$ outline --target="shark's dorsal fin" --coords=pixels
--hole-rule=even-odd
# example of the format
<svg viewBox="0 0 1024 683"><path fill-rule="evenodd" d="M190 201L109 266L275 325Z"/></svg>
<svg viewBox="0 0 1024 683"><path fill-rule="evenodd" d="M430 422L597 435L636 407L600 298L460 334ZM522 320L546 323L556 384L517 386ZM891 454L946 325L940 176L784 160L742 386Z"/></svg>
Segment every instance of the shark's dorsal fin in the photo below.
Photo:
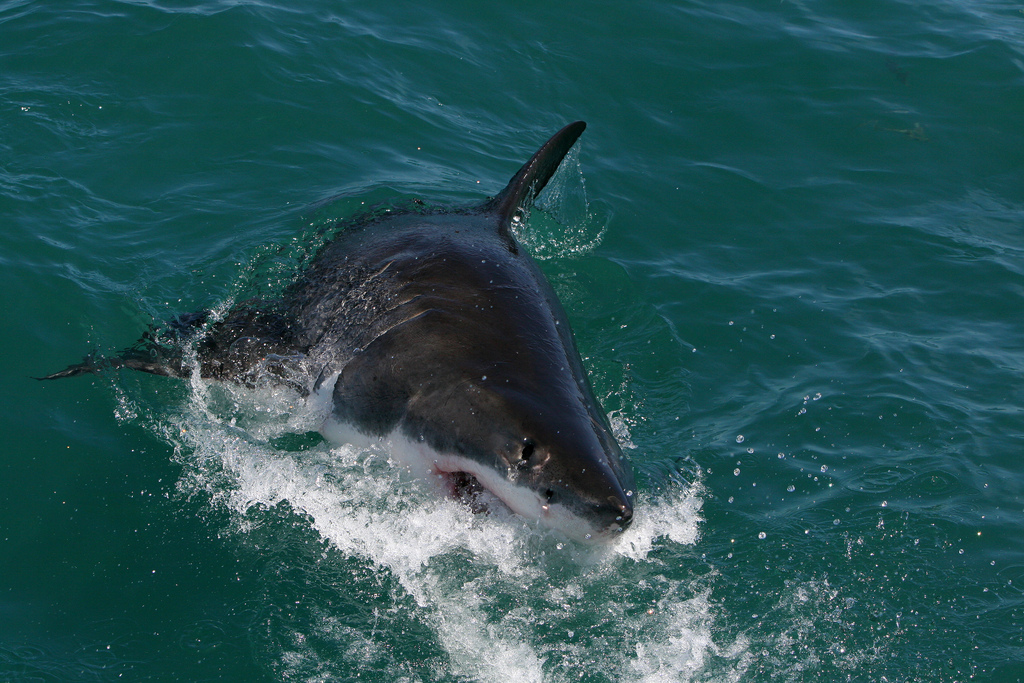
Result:
<svg viewBox="0 0 1024 683"><path fill-rule="evenodd" d="M499 220L498 230L504 235L511 235L510 231L512 220L521 209L528 209L556 171L564 158L586 127L586 123L581 120L567 125L552 136L519 170L500 193L482 207L484 211L496 214Z"/></svg>

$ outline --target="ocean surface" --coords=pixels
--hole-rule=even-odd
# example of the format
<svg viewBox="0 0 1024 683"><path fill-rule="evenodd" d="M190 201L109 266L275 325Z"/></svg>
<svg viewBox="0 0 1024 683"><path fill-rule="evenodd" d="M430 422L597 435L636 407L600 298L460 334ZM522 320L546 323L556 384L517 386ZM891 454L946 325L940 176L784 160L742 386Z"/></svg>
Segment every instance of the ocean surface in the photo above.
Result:
<svg viewBox="0 0 1024 683"><path fill-rule="evenodd" d="M0 681L1020 681L1024 671L1024 5L1001 1L806 1L468 2L0 0L0 421ZM589 127L521 235L566 305L590 377L638 478L636 522L610 546L577 545L507 514L478 514L400 475L381 449L332 448L316 435L316 418L299 395L117 371L51 382L32 380L95 352L113 354L172 316L280 292L335 222L396 197L464 207L494 194L552 132L578 118Z"/></svg>

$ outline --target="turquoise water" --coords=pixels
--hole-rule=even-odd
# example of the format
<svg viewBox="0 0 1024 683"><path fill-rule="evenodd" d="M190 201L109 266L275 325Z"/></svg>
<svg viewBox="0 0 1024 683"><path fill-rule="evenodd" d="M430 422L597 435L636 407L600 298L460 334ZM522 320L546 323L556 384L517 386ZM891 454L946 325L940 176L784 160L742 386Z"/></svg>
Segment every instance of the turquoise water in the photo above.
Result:
<svg viewBox="0 0 1024 683"><path fill-rule="evenodd" d="M1016 681L1024 678L1024 184L1024 10L1005 2L696 2L576 3L126 2L0 2L0 278L3 448L0 452L0 680L759 681ZM590 123L577 153L523 236L565 302L592 380L639 475L637 522L618 544L600 550L564 543L506 515L478 516L397 476L383 452L333 449L306 433L316 425L298 397L120 372L43 384L30 379L99 351L122 349L152 322L280 289L315 247L319 227L395 195L464 204L496 192L549 134L575 118Z"/></svg>

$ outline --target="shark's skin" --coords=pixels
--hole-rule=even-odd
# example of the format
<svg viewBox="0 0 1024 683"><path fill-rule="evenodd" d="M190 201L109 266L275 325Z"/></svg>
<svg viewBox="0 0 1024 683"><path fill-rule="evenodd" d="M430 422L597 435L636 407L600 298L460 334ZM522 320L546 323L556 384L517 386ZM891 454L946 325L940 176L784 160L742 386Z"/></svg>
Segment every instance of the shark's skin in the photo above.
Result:
<svg viewBox="0 0 1024 683"><path fill-rule="evenodd" d="M45 378L65 377L113 365L177 377L190 374L178 351L182 339L195 342L201 376L244 382L268 373L296 386L305 393L330 397L332 408L321 432L331 441L386 440L415 474L445 481L452 492L486 488L516 513L578 539L608 540L629 526L633 515L633 477L589 384L564 309L534 261L515 240L510 226L525 213L586 126L576 121L558 132L520 169L500 194L475 208L431 213L400 213L376 218L346 230L326 245L278 303L240 305L215 322L203 314L182 317L157 336L151 336L117 358L91 359Z"/></svg>

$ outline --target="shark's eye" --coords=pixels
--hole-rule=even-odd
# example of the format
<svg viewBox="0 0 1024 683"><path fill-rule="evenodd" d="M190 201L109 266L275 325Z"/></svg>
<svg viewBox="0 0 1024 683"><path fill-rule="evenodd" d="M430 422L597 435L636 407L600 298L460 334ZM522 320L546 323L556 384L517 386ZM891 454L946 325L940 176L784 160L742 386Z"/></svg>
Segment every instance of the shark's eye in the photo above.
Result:
<svg viewBox="0 0 1024 683"><path fill-rule="evenodd" d="M521 461L525 462L529 460L534 453L536 445L532 439L527 438L523 440L523 445L521 453Z"/></svg>
<svg viewBox="0 0 1024 683"><path fill-rule="evenodd" d="M552 489L546 489L544 492L544 498L549 504L554 497L555 493Z"/></svg>

